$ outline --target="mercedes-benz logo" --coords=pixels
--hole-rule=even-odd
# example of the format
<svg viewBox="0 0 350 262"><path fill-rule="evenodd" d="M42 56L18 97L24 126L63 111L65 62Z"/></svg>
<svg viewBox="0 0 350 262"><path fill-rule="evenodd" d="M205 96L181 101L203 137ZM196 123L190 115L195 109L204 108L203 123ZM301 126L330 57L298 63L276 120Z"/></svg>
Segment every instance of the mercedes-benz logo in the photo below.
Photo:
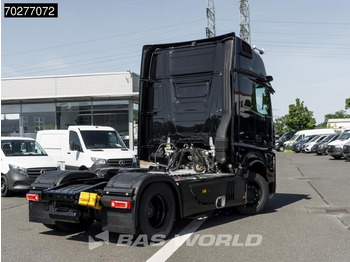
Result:
<svg viewBox="0 0 350 262"><path fill-rule="evenodd" d="M118 163L120 167L121 165L121 167L125 166L125 161L124 160L120 160Z"/></svg>
<svg viewBox="0 0 350 262"><path fill-rule="evenodd" d="M41 171L40 169L40 174L43 174L47 172L49 170L42 169Z"/></svg>

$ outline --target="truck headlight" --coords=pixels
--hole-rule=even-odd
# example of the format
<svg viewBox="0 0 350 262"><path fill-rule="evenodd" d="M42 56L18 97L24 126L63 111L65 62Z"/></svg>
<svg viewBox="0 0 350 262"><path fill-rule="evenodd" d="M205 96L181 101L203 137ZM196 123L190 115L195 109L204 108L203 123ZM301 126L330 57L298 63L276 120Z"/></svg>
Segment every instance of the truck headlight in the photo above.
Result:
<svg viewBox="0 0 350 262"><path fill-rule="evenodd" d="M19 166L9 164L9 166L10 170L11 170L16 173L26 176L27 176L27 169Z"/></svg>
<svg viewBox="0 0 350 262"><path fill-rule="evenodd" d="M91 157L91 161L95 163L96 164L106 164L106 160L104 159L93 157Z"/></svg>

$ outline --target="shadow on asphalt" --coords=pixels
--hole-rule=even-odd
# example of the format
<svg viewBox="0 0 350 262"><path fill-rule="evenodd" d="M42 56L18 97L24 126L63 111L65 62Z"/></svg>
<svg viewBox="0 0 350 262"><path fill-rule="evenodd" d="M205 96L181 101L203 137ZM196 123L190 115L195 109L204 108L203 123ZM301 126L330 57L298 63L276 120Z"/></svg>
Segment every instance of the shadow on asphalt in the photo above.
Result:
<svg viewBox="0 0 350 262"><path fill-rule="evenodd" d="M266 208L262 213L263 214L278 212L278 209L292 204L305 199L311 199L309 195L301 194L276 193L274 198L270 199ZM247 217L249 216L242 215L235 213L235 211L231 209L226 209L228 210L223 210L219 212L214 213L201 227L201 229L205 229L216 226L236 221Z"/></svg>
<svg viewBox="0 0 350 262"><path fill-rule="evenodd" d="M120 234L103 231L101 224L102 223L96 222L86 231L72 234L72 233L61 232L52 230L43 231L39 234L46 234L55 236L66 237L67 240L86 242L93 247L101 245L103 243L118 243L118 241ZM247 217L236 213L231 209L225 209L212 213L201 227L199 231L243 219ZM310 199L310 195L298 194L276 193L275 197L270 200L267 207L264 211L263 214L278 212L278 209L292 204L305 199ZM183 229L188 224L192 221L192 219L184 218L176 221L173 229L169 236L165 240L171 239ZM136 245L136 247L144 247L149 245L144 245ZM143 239L137 241L145 242ZM135 235L133 242L137 237Z"/></svg>
<svg viewBox="0 0 350 262"><path fill-rule="evenodd" d="M276 193L274 197L275 198L270 199L267 207L263 213L266 213L277 212L277 210L285 206L287 206L294 203L304 199L310 199L312 198L308 195L302 194L294 194L280 193Z"/></svg>

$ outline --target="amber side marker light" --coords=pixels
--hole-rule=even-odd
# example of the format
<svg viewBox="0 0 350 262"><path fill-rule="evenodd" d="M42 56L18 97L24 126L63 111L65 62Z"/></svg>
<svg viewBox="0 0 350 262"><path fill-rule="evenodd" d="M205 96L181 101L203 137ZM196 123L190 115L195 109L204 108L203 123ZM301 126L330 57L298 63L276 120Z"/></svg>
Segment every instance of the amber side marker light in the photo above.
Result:
<svg viewBox="0 0 350 262"><path fill-rule="evenodd" d="M126 209L131 209L131 202L129 201L123 201L115 200L111 200L110 202L110 206L111 208Z"/></svg>
<svg viewBox="0 0 350 262"><path fill-rule="evenodd" d="M39 194L27 193L26 196L26 200L31 201L33 201L38 202L40 199Z"/></svg>

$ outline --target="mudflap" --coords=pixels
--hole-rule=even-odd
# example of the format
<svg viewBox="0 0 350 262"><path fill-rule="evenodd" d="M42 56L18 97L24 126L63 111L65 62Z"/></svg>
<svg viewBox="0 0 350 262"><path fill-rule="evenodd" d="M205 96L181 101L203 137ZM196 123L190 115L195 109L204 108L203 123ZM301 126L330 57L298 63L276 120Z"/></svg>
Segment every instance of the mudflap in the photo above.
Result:
<svg viewBox="0 0 350 262"><path fill-rule="evenodd" d="M131 209L129 210L117 209L113 209L105 206L102 210L102 229L105 230L116 233L127 234L135 235L137 230L136 231L137 224L135 216L135 205L132 201L131 205ZM111 200L116 198L112 196L104 196L103 201L105 203L110 203ZM118 196L118 200L131 200L125 198L119 197Z"/></svg>
<svg viewBox="0 0 350 262"><path fill-rule="evenodd" d="M54 225L55 224L55 220L51 218L49 214L50 210L49 202L37 202L29 201L29 221L32 222L41 223L50 225Z"/></svg>

